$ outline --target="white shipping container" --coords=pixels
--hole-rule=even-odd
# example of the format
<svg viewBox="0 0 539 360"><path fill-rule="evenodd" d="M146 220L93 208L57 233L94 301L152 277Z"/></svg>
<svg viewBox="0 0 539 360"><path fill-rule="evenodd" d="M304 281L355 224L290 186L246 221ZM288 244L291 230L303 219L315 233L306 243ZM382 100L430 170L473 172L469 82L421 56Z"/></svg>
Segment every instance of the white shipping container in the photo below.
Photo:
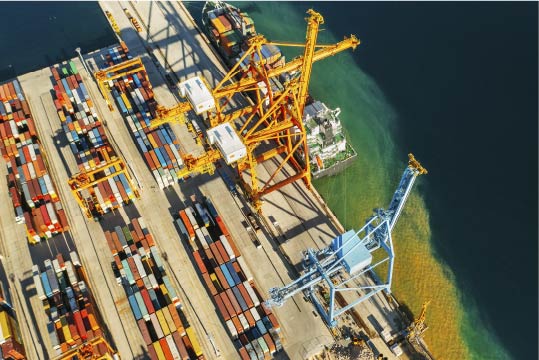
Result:
<svg viewBox="0 0 539 360"><path fill-rule="evenodd" d="M241 312L238 316L239 321L240 319L241 324L245 331L246 330L250 328L249 324L244 314L242 313Z"/></svg>
<svg viewBox="0 0 539 360"><path fill-rule="evenodd" d="M255 307L251 308L248 310L250 311L252 315L255 320L256 321L260 321L261 319L261 318L258 312Z"/></svg>
<svg viewBox="0 0 539 360"><path fill-rule="evenodd" d="M238 337L238 334L236 329L232 321L233 320L229 320L225 322L227 323L226 324L230 333L231 333L232 338L234 338L234 339Z"/></svg>
<svg viewBox="0 0 539 360"><path fill-rule="evenodd" d="M3 104L6 110L7 115L8 114L12 113L12 110L9 102L3 102Z"/></svg>
<svg viewBox="0 0 539 360"><path fill-rule="evenodd" d="M189 205L185 210L186 214L188 217L190 222L194 229L196 229L199 227L197 222L194 216L194 212L192 208Z"/></svg>
<svg viewBox="0 0 539 360"><path fill-rule="evenodd" d="M209 240L213 242L213 240L210 235L206 227L202 227L201 230L202 234L204 235L206 239L211 239Z"/></svg>
<svg viewBox="0 0 539 360"><path fill-rule="evenodd" d="M28 162L27 165L30 175L31 180L36 178L36 174L34 166L32 162Z"/></svg>
<svg viewBox="0 0 539 360"><path fill-rule="evenodd" d="M52 195L55 194L56 194L53 186L49 175L48 174L44 174L46 175L43 175L43 180L44 178L45 183L48 193Z"/></svg>
<svg viewBox="0 0 539 360"><path fill-rule="evenodd" d="M96 185L94 188L94 191L98 201L100 207L104 209L105 207L105 203L103 197L100 192L98 187Z"/></svg>
<svg viewBox="0 0 539 360"><path fill-rule="evenodd" d="M54 224L58 224L58 219L52 203L47 203L46 206L48 214L53 225ZM53 226L53 228L51 230L55 228Z"/></svg>
<svg viewBox="0 0 539 360"><path fill-rule="evenodd" d="M252 300L255 306L259 306L260 305L260 301L257 296L253 289L248 281L244 281L243 284Z"/></svg>
<svg viewBox="0 0 539 360"><path fill-rule="evenodd" d="M143 277L142 279L144 283L145 288L149 290L149 289L153 288L149 279L147 275L146 277Z"/></svg>
<svg viewBox="0 0 539 360"><path fill-rule="evenodd" d="M137 269L139 273L141 278L146 277L147 275L142 263L141 258L139 254L132 255Z"/></svg>
<svg viewBox="0 0 539 360"><path fill-rule="evenodd" d="M234 259L235 257L235 255L229 242L225 235L220 235L220 239L222 244L230 259Z"/></svg>
<svg viewBox="0 0 539 360"><path fill-rule="evenodd" d="M37 158L36 157L35 149L39 147L39 145L38 144L34 144L29 146L28 147L30 155L32 161L36 161Z"/></svg>
<svg viewBox="0 0 539 360"><path fill-rule="evenodd" d="M18 129L14 120L10 120L9 123L13 136L13 137L18 138L19 136L19 134Z"/></svg>
<svg viewBox="0 0 539 360"><path fill-rule="evenodd" d="M215 101L211 92L208 88L203 80L199 77L195 76L179 84L180 94L181 92L182 97L187 97L192 106L195 113L199 115L207 111L211 110L215 108Z"/></svg>
<svg viewBox="0 0 539 360"><path fill-rule="evenodd" d="M155 289L159 288L159 284L157 282L154 274L152 273L151 272L148 276L148 280L149 279L152 286Z"/></svg>
<svg viewBox="0 0 539 360"><path fill-rule="evenodd" d="M241 139L229 123L224 123L208 130L207 134L210 144L216 144L228 165L233 163L247 156L246 148Z"/></svg>
<svg viewBox="0 0 539 360"><path fill-rule="evenodd" d="M78 255L75 251L71 251L70 253L70 257L73 264L73 265L77 266L81 266L81 263L79 259Z"/></svg>
<svg viewBox="0 0 539 360"><path fill-rule="evenodd" d="M181 360L181 357L177 348L172 337L173 336L169 334L165 338L169 347L169 348L174 360Z"/></svg>
<svg viewBox="0 0 539 360"><path fill-rule="evenodd" d="M69 282L70 280L71 285L74 285L78 283L78 281L75 274L73 265L71 261L72 260L67 260L66 262L65 260L65 265L68 276Z"/></svg>
<svg viewBox="0 0 539 360"><path fill-rule="evenodd" d="M254 280L251 272L244 260L242 256L240 256L236 258L236 259L240 266L242 270L248 281Z"/></svg>
<svg viewBox="0 0 539 360"><path fill-rule="evenodd" d="M203 235L200 229L195 229L195 233L198 239L201 244L201 245L204 249L208 249L209 247L209 245Z"/></svg>

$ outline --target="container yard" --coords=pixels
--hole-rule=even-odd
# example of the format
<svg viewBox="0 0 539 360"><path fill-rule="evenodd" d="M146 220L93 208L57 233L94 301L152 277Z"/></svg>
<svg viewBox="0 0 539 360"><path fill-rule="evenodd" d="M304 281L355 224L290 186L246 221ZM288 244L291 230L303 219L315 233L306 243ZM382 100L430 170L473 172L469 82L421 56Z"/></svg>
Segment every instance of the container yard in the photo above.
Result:
<svg viewBox="0 0 539 360"><path fill-rule="evenodd" d="M186 172L190 161L212 149L207 138L206 119L190 111L183 122L154 126L160 120L158 110L187 103L176 85L196 76L209 88L218 84L227 71L216 52L181 3L99 3L118 36L119 43L17 78L0 87L1 150L8 167L0 169L10 192L0 192L0 200L13 203L12 207L2 209L0 251L6 256L24 321L20 325L28 359L71 358L92 352L109 358L142 359L269 359L311 359L337 343L349 342L352 334L328 328L307 296L295 296L280 307L267 307L271 287L284 287L299 277L306 248L322 249L344 230L316 192L298 181L263 196L263 214L258 214L228 158L210 157L218 171ZM368 320L357 326L361 319L375 318L380 327L395 329L395 305L379 294L342 318L356 334L368 334L373 356L395 358L387 342ZM214 21L225 49L241 52L230 28L235 24L226 18ZM278 163L267 162L256 169L262 183L273 177ZM37 207L46 209L50 220L33 221ZM280 64L285 60L267 49L262 56ZM241 94L230 103L248 101ZM34 244L12 240L26 237ZM50 216L49 209L56 212L57 223ZM275 177L286 181L284 172ZM294 170L286 163L285 171ZM27 231L30 224L35 233ZM364 282L374 284L369 277Z"/></svg>
<svg viewBox="0 0 539 360"><path fill-rule="evenodd" d="M0 136L2 140L0 144L0 150L6 163L8 174L7 181L14 212L15 221L19 224L25 224L28 241L32 243L37 243L69 228L66 215L59 197L46 167L47 159L39 141L34 120L18 80L0 85Z"/></svg>
<svg viewBox="0 0 539 360"><path fill-rule="evenodd" d="M19 325L17 317L18 316L11 300L12 294L9 292L6 273L2 263L0 261L0 358L11 360L22 360L27 359Z"/></svg>
<svg viewBox="0 0 539 360"><path fill-rule="evenodd" d="M94 303L92 292L87 285L86 275L76 252L70 252L69 259L65 259L60 253L53 259L46 259L42 264L35 264L32 268L32 273L34 284L38 298L42 301L42 307L49 320L46 325L48 335L52 348L49 353L54 357L68 358L72 355L83 352L105 359L112 359L116 353L104 338L108 336L104 332L100 315Z"/></svg>
<svg viewBox="0 0 539 360"><path fill-rule="evenodd" d="M274 314L264 305L262 297L255 286L253 277L250 271L223 221L209 198L205 198L202 202L194 200L191 206L179 211L179 216L176 221L182 240L190 245L194 261L198 271L204 282L208 292L212 297L222 320L226 325L228 331L242 359L263 358L273 355L277 351L282 350L281 338L279 334L280 326Z"/></svg>
<svg viewBox="0 0 539 360"><path fill-rule="evenodd" d="M139 195L129 175L125 162L116 153L112 146L108 141L108 137L95 109L80 75L74 63L71 61L65 66L50 68L54 79L54 102L58 116L62 124L62 128L69 142L69 145L76 160L79 172L71 176L70 184L73 193L88 217L96 217L128 204Z"/></svg>
<svg viewBox="0 0 539 360"><path fill-rule="evenodd" d="M163 261L151 235L142 218L134 218L129 225L124 227L116 226L114 231L106 231L105 236L114 260L112 265L118 277L117 281L123 286L133 314L149 352L151 358L161 358L163 353L166 359L172 358L183 360L201 358L203 353L195 334L182 310L182 303L166 272Z"/></svg>
<svg viewBox="0 0 539 360"><path fill-rule="evenodd" d="M148 166L161 189L172 185L178 182L178 173L183 165L178 141L169 126L163 125L156 128L150 128L150 122L155 116L156 103L151 85L147 77L145 68L137 72L109 81L109 87L116 102ZM125 45L111 48L108 52L106 65L111 66L118 65L131 58Z"/></svg>

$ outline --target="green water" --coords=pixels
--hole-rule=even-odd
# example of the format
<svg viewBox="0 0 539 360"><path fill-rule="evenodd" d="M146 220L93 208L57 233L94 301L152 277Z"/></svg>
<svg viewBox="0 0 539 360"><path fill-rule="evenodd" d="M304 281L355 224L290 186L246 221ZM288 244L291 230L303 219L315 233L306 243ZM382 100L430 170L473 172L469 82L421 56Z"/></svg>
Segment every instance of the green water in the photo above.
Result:
<svg viewBox="0 0 539 360"><path fill-rule="evenodd" d="M331 107L340 107L342 111L340 116L352 144L359 154L353 165L337 176L316 180L314 185L346 228L358 228L371 213L373 208L387 206L397 185L407 160L407 153L414 149L397 149L394 138L399 131L398 115L375 82L358 67L353 57L361 56L362 49L361 44L354 53L348 51L314 64L310 88L311 94ZM452 271L444 264L439 261L432 247L428 210L424 200L423 179L419 178L393 236L397 255L393 289L398 300L417 315L424 300L432 300L427 315L429 329L425 336L431 350L437 358L452 359L476 358L481 359L505 359L509 357L480 316L476 306L457 289ZM270 39L303 42L305 29L304 14L297 11L297 7L284 3L264 3L236 3L253 16L258 32ZM319 36L319 43L335 43L337 39L326 26ZM282 48L289 60L298 53ZM430 164L423 164L428 170ZM421 162L420 154L416 155Z"/></svg>

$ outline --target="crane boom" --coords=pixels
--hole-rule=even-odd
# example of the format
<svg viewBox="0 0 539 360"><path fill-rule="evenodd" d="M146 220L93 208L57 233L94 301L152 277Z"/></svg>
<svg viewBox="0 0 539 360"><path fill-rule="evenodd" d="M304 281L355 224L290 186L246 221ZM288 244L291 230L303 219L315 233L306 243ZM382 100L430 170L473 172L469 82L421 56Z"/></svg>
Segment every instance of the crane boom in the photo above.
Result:
<svg viewBox="0 0 539 360"><path fill-rule="evenodd" d="M333 328L336 324L336 318L351 308L371 297L382 290L390 294L394 256L391 234L394 224L408 197L416 177L427 172L410 153L409 162L403 174L390 204L394 209L390 211L376 210L375 215L368 219L366 223L359 231L351 230L336 237L327 248L317 251L308 248L304 261L305 273L292 283L280 288L273 288L269 290L270 298L265 302L269 306L281 306L288 299L300 292L306 292L327 324ZM335 293L345 291L356 294L360 296L345 307L335 308ZM318 284L328 286L330 294L329 306L323 305L317 295L316 289ZM374 285L368 283L359 286L355 280L368 272L371 273L376 280ZM379 266L386 263L388 268L385 284L380 281L374 271ZM376 259L382 259L373 264L373 253L381 249L388 255L384 258L377 255ZM342 280L337 274L346 275L346 279Z"/></svg>

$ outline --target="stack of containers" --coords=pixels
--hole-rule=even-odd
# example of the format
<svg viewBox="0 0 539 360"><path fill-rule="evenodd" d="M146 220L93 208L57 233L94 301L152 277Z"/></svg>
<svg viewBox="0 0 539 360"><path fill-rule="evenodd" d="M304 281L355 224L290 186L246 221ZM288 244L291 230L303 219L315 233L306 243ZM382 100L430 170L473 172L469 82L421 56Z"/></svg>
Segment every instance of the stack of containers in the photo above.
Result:
<svg viewBox="0 0 539 360"><path fill-rule="evenodd" d="M282 349L280 334L280 326L274 314L264 304L261 296L255 286L252 275L230 235L226 226L209 198L205 198L202 202L193 201L193 207L189 207L179 212L180 217L176 222L183 240L191 245L196 266L209 292L213 298L219 312L235 344L242 359L263 359Z"/></svg>
<svg viewBox="0 0 539 360"><path fill-rule="evenodd" d="M69 62L67 66L52 67L51 71L54 78L54 103L64 131L81 173L89 173L90 181L97 181L90 187L79 189L76 184L72 184L72 189L85 209L88 217L98 216L129 203L136 197L135 188L127 172L125 164L117 155L108 141L106 134L80 75L73 62ZM114 165L109 165L109 161L120 160Z"/></svg>
<svg viewBox="0 0 539 360"><path fill-rule="evenodd" d="M172 285L170 277L166 273L162 259L155 245L152 237L142 218L131 219L131 224L122 228L118 226L112 231L105 232L105 236L114 259L114 267L119 270L119 274L134 316L152 359L161 359L163 354L166 358L183 359L192 359L204 357L193 328L189 324L182 310L182 305L175 289Z"/></svg>
<svg viewBox="0 0 539 360"><path fill-rule="evenodd" d="M183 162L179 152L179 143L170 127L166 125L162 125L154 129L150 129L150 124L155 115L156 102L148 80L145 71L141 71L134 74L129 75L110 81L109 86L113 96L133 135L136 143L142 153L160 188L164 188L175 184L178 180L177 173L183 166ZM115 56L108 54L107 59L117 64L129 57L122 46L113 48Z"/></svg>
<svg viewBox="0 0 539 360"><path fill-rule="evenodd" d="M94 305L93 298L84 276L84 272L76 252L70 252L70 260L64 260L63 256L59 253L55 259L48 259L44 261L44 268L41 272L38 265L33 265L32 270L34 283L37 295L43 302L44 309L49 318L47 328L53 351L58 355L63 354L90 341L104 337L97 310ZM113 356L113 351L104 341L94 345L96 354Z"/></svg>
<svg viewBox="0 0 539 360"><path fill-rule="evenodd" d="M0 289L0 359L26 359L19 327L16 318L15 311L6 296L2 293L2 289ZM4 272L4 270L0 263L0 271ZM5 272L2 276L5 277Z"/></svg>
<svg viewBox="0 0 539 360"><path fill-rule="evenodd" d="M0 150L6 162L8 170L7 182L15 214L16 223L26 223L28 240L32 243L36 243L45 238L50 238L56 233L68 230L67 218L55 188L45 165L46 159L38 138L34 121L27 102L18 81L15 80L0 86Z"/></svg>

